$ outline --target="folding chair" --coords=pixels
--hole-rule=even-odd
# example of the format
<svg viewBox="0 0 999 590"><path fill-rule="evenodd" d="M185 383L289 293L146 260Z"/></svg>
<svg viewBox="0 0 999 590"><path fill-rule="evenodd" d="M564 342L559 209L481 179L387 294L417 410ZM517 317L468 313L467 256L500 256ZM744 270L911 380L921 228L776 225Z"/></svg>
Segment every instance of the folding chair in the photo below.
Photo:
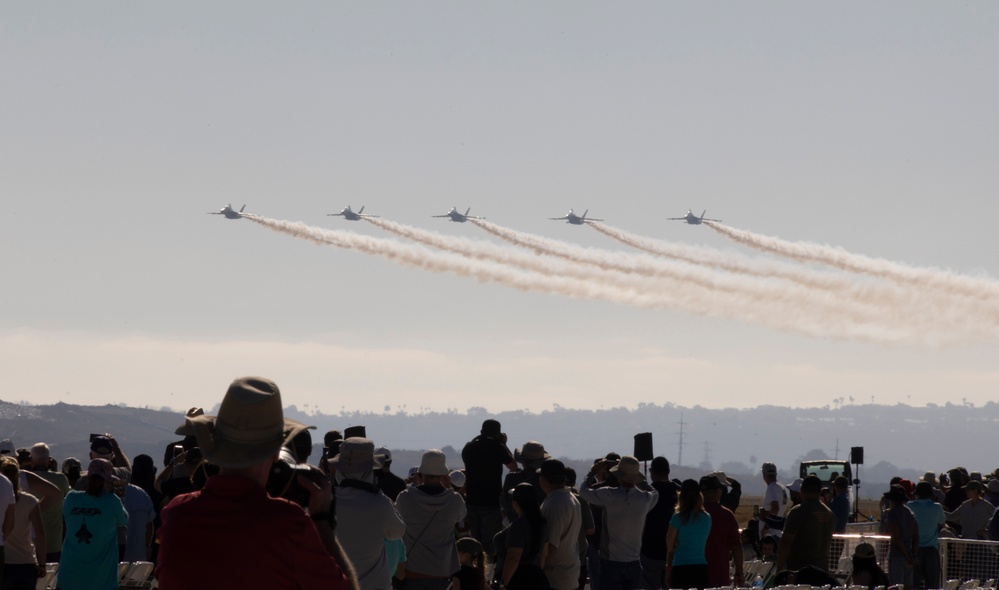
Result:
<svg viewBox="0 0 999 590"><path fill-rule="evenodd" d="M143 588L148 587L147 582L154 569L154 564L151 562L142 561L133 563L125 578L120 584L122 587Z"/></svg>

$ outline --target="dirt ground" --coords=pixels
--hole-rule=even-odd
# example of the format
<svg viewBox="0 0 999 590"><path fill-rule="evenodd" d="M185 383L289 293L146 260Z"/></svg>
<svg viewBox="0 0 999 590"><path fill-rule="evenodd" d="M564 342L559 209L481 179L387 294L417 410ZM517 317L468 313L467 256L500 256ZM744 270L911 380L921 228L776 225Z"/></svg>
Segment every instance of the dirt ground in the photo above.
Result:
<svg viewBox="0 0 999 590"><path fill-rule="evenodd" d="M740 527L744 527L747 522L753 518L753 506L761 504L763 498L759 496L744 496L740 499L740 504L735 514ZM873 515L875 520L879 519L878 500L861 500L860 505L860 512L868 516Z"/></svg>

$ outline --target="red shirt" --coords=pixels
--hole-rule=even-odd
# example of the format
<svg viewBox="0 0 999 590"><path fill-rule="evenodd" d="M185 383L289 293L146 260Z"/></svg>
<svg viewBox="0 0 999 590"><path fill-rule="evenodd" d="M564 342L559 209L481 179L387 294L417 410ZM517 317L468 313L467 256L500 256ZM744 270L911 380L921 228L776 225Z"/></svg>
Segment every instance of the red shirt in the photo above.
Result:
<svg viewBox="0 0 999 590"><path fill-rule="evenodd" d="M301 507L286 500L271 498L261 486L250 480L233 477L211 476L203 490L175 497L162 511L159 535L161 544L156 572L159 587L165 590L188 590L230 588L303 589L324 588L346 590L350 585L336 561L328 552L310 518Z"/></svg>
<svg viewBox="0 0 999 590"><path fill-rule="evenodd" d="M711 517L711 528L705 548L705 555L708 566L708 587L724 587L731 586L732 582L729 576L732 544L739 545L741 542L738 523L732 511L718 503L712 502L704 502L704 509Z"/></svg>

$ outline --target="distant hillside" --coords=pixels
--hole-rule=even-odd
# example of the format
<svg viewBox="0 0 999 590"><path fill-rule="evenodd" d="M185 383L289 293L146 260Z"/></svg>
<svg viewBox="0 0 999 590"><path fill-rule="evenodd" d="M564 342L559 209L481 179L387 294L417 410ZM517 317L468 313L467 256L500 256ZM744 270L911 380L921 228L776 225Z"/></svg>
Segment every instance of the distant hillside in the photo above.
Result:
<svg viewBox="0 0 999 590"><path fill-rule="evenodd" d="M609 451L632 453L634 433L653 432L655 453L665 455L673 463L675 477L699 476L713 469L721 469L743 481L749 494L762 492L758 470L763 461L777 462L782 480L793 480L799 459L836 458L848 458L850 446L864 446L866 463L860 467L862 497L879 495L894 474L915 479L926 470L941 471L957 465L990 473L999 463L987 443L999 421L999 403L979 407L949 404L928 407L851 405L806 409L766 406L742 410L645 404L636 409L578 410L559 408L539 413L507 412L493 415L478 407L461 414L456 411L409 414L403 411L381 414L350 412L338 415L308 414L289 406L287 416L318 427L314 440L320 444L325 430L364 424L371 439L396 451L395 471L400 474L417 462L421 449L452 447L448 462L459 467L461 446L476 435L484 418L500 419L514 449L528 440L540 440L554 456L572 459L580 468ZM68 456L87 457L89 433L109 431L119 438L126 454L148 453L160 462L165 445L177 438L172 432L182 423L182 412L113 406L78 406L67 404L36 406L0 402L0 438L10 438L21 448L43 439L60 459ZM680 462L681 418L683 435L682 467L675 466Z"/></svg>

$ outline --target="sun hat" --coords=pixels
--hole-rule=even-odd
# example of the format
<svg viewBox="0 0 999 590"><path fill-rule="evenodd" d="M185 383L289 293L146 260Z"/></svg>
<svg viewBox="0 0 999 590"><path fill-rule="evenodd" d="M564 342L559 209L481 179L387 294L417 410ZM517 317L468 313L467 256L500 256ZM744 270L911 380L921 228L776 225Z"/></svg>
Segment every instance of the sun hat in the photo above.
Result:
<svg viewBox="0 0 999 590"><path fill-rule="evenodd" d="M801 486L803 482L803 478L796 478L788 487L789 491L794 492L801 492Z"/></svg>
<svg viewBox="0 0 999 590"><path fill-rule="evenodd" d="M372 440L360 437L352 437L344 440L337 455L329 461L339 473L360 473L379 468L383 465L385 459L384 455L376 454L374 444Z"/></svg>
<svg viewBox="0 0 999 590"><path fill-rule="evenodd" d="M701 491L710 491L720 489L721 487L719 480L717 476L711 475L705 475L700 478L699 482L699 486Z"/></svg>
<svg viewBox="0 0 999 590"><path fill-rule="evenodd" d="M440 476L448 475L450 472L446 464L445 454L440 449L429 449L424 452L421 461L418 471L421 475Z"/></svg>
<svg viewBox="0 0 999 590"><path fill-rule="evenodd" d="M88 467L87 473L88 477L100 477L106 482L111 482L114 478L112 465L107 459L93 459Z"/></svg>
<svg viewBox="0 0 999 590"><path fill-rule="evenodd" d="M537 469L543 461L552 457L546 451L543 444L537 441L529 441L523 445L523 449L516 449L515 454L515 460L529 468Z"/></svg>
<svg viewBox="0 0 999 590"><path fill-rule="evenodd" d="M307 428L314 428L289 419L284 419L280 391L273 381L260 377L243 377L233 381L226 392L216 417L197 412L200 408L188 412L184 425L177 429L177 434L194 434L205 459L221 467L232 468L241 468L255 465L277 454L283 443Z"/></svg>
<svg viewBox="0 0 999 590"><path fill-rule="evenodd" d="M634 483L645 480L645 475L641 473L639 460L632 456L623 456L617 464L609 470L618 480L630 483Z"/></svg>
<svg viewBox="0 0 999 590"><path fill-rule="evenodd" d="M16 453L16 448L14 444L11 439L7 438L0 441L0 455L12 455Z"/></svg>

